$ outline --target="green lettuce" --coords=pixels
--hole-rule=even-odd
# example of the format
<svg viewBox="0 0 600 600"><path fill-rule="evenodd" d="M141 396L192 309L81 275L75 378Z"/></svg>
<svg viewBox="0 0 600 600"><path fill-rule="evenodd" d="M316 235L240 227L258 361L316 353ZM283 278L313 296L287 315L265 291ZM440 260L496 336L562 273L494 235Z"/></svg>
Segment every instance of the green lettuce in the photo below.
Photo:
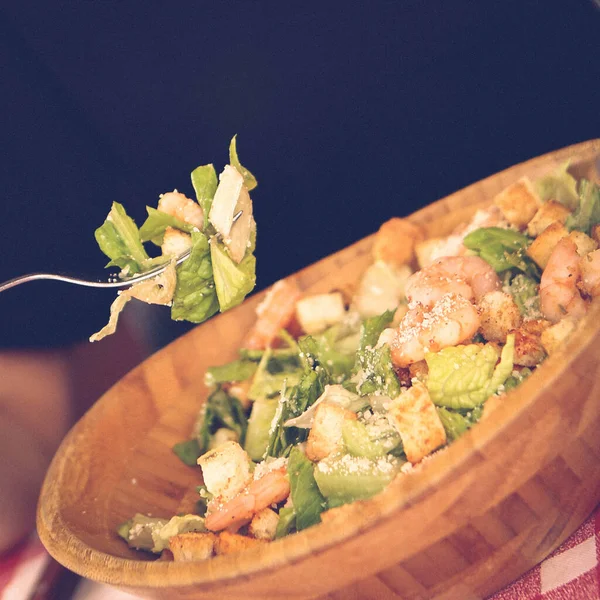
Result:
<svg viewBox="0 0 600 600"><path fill-rule="evenodd" d="M275 539L279 539L295 531L295 524L296 514L293 506L283 506L279 512L279 519L278 521L275 535Z"/></svg>
<svg viewBox="0 0 600 600"><path fill-rule="evenodd" d="M131 273L140 272L149 258L143 246L137 226L132 218L128 216L123 206L117 202L113 202L111 209L103 225L95 230L95 238L102 252L111 259L107 267L118 267L122 269L127 269Z"/></svg>
<svg viewBox="0 0 600 600"><path fill-rule="evenodd" d="M172 320L185 320L196 323L202 322L219 311L219 301L216 294L208 239L202 232L192 232L192 251L190 257L177 267L177 282L171 312Z"/></svg>
<svg viewBox="0 0 600 600"><path fill-rule="evenodd" d="M428 375L425 383L434 404L455 409L471 409L484 403L509 377L513 369L514 343L514 335L509 335L501 353L500 361L496 366L499 356L495 345L487 344L482 346L474 344L446 348L436 353L428 353L424 356L428 366Z"/></svg>
<svg viewBox="0 0 600 600"><path fill-rule="evenodd" d="M517 273L512 279L508 285L508 290L520 310L521 315L527 318L539 318L541 315L539 291L539 284L533 279L522 273Z"/></svg>
<svg viewBox="0 0 600 600"><path fill-rule="evenodd" d="M565 224L567 229L581 231L589 235L591 232L592 227L600 223L600 187L595 183L585 179L579 181L579 203L575 210L567 219Z"/></svg>
<svg viewBox="0 0 600 600"><path fill-rule="evenodd" d="M577 182L572 175L568 173L569 161L566 162L559 166L554 172L539 179L534 182L534 189L542 201L554 200L561 203L571 210L575 209L578 203Z"/></svg>
<svg viewBox="0 0 600 600"><path fill-rule="evenodd" d="M482 412L481 405L465 413L442 407L435 407L445 430L448 442L454 441L460 437L476 424L480 419Z"/></svg>
<svg viewBox="0 0 600 600"><path fill-rule="evenodd" d="M245 381L253 376L256 371L258 366L256 362L250 360L238 359L223 365L210 367L207 370L205 376L205 384L210 387L220 383L235 382Z"/></svg>
<svg viewBox="0 0 600 600"><path fill-rule="evenodd" d="M221 312L228 310L236 306L242 302L248 293L252 291L255 285L256 277L255 273L256 261L254 254L249 250L240 263L236 264L231 258L223 245L213 237L210 244L210 253L212 261L215 288Z"/></svg>
<svg viewBox="0 0 600 600"><path fill-rule="evenodd" d="M237 135L234 135L230 143L229 151L230 159L230 164L237 169L244 179L244 184L249 192L257 186L257 181L256 179L249 170L242 166L239 160L237 152L236 141Z"/></svg>
<svg viewBox="0 0 600 600"><path fill-rule="evenodd" d="M140 238L142 242L151 241L157 245L162 245L164 234L167 227L171 227L190 234L195 230L194 226L171 215L148 206L146 208L148 215L146 220L141 227L139 231Z"/></svg>
<svg viewBox="0 0 600 600"><path fill-rule="evenodd" d="M202 454L197 438L192 439L175 444L172 449L178 458L188 466L197 466L197 460Z"/></svg>
<svg viewBox="0 0 600 600"><path fill-rule="evenodd" d="M287 468L290 484L290 493L295 513L295 524L296 530L300 531L320 522L322 512L327 509L327 503L320 491L314 476L314 465L303 453L299 448L295 447L291 450L288 461Z"/></svg>
<svg viewBox="0 0 600 600"><path fill-rule="evenodd" d="M196 438L198 442L200 454L201 455L209 449L212 437L218 429L224 428L229 429L235 433L240 444L243 445L247 429L247 418L241 404L238 399L228 394L220 387L209 396L199 416L199 419L196 425Z"/></svg>
<svg viewBox="0 0 600 600"><path fill-rule="evenodd" d="M379 347L372 348L368 347L357 353L357 358L361 370L358 376L357 390L360 395L366 395L377 394L395 398L400 392L400 383L396 375L391 358L391 351L389 345L386 344Z"/></svg>
<svg viewBox="0 0 600 600"><path fill-rule="evenodd" d="M466 235L463 241L464 246L474 252L492 266L496 272L500 273L512 269L516 269L539 281L540 274L539 270L535 263L527 256L526 251L532 240L525 235L514 230L497 227L478 228Z"/></svg>
<svg viewBox="0 0 600 600"><path fill-rule="evenodd" d="M204 229L206 230L208 223L208 217L212 203L218 184L217 174L213 165L207 164L196 168L191 174L191 179L195 192L198 203L202 207L204 215Z"/></svg>

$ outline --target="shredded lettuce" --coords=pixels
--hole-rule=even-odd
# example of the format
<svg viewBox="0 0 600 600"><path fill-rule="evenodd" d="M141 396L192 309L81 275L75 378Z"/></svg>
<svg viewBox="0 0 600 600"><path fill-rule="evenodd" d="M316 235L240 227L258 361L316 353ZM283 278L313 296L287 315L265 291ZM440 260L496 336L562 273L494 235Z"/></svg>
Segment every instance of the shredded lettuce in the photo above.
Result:
<svg viewBox="0 0 600 600"><path fill-rule="evenodd" d="M539 281L540 276L539 269L531 259L527 256L526 251L532 240L525 235L514 230L497 227L486 227L477 229L467 234L463 240L463 244L491 265L494 270L499 273L512 269L516 269Z"/></svg>
<svg viewBox="0 0 600 600"><path fill-rule="evenodd" d="M234 307L241 303L245 297L255 287L256 276L255 272L256 260L252 252L248 252L241 262L237 264L233 261L222 244L213 238L210 244L210 252L214 277L214 282L219 305L222 312Z"/></svg>
<svg viewBox="0 0 600 600"><path fill-rule="evenodd" d="M250 191L258 185L256 179L249 170L242 166L238 157L236 144L237 142L237 134L233 136L233 137L230 143L229 151L230 159L230 164L236 168L244 178L244 183L248 191Z"/></svg>
<svg viewBox="0 0 600 600"><path fill-rule="evenodd" d="M191 179L195 192L198 203L202 207L205 219L204 222L204 228L206 231L208 224L208 217L213 199L218 185L217 175L214 166L211 164L197 167L191 174Z"/></svg>
<svg viewBox="0 0 600 600"><path fill-rule="evenodd" d="M320 515L327 507L327 503L317 485L314 474L314 465L303 453L299 448L295 447L291 450L288 461L287 468L290 484L290 493L295 513L295 528L299 531L311 526L320 522Z"/></svg>
<svg viewBox="0 0 600 600"><path fill-rule="evenodd" d="M539 179L534 182L534 189L542 201L554 200L561 203L571 210L575 209L578 203L577 182L572 175L568 173L569 161L567 161L559 166L554 172Z"/></svg>
<svg viewBox="0 0 600 600"><path fill-rule="evenodd" d="M446 348L436 353L427 353L425 357L429 370L426 383L431 399L436 405L456 409L471 409L484 403L506 380L512 372L514 351L514 335L509 335L500 355L500 362L496 365L499 357L497 348L492 344L479 345L473 344Z"/></svg>
<svg viewBox="0 0 600 600"><path fill-rule="evenodd" d="M149 257L143 246L137 226L132 218L128 216L123 206L117 202L113 202L111 209L103 225L95 230L95 237L100 249L112 260L105 266L127 269L129 273L139 273Z"/></svg>
<svg viewBox="0 0 600 600"><path fill-rule="evenodd" d="M160 246L162 244L165 231L168 226L190 234L195 230L194 226L171 215L148 206L146 208L148 215L146 220L141 227L139 231L140 238L142 242L151 241L155 244Z"/></svg>
<svg viewBox="0 0 600 600"><path fill-rule="evenodd" d="M203 322L219 310L219 304L213 280L213 269L210 258L209 241L203 233L192 232L192 251L190 257L177 267L177 283L171 311L171 319L176 320L185 320L196 323Z"/></svg>
<svg viewBox="0 0 600 600"><path fill-rule="evenodd" d="M600 222L600 187L595 183L585 179L579 181L579 202L575 210L567 219L565 224L567 229L581 231L589 235L592 228Z"/></svg>

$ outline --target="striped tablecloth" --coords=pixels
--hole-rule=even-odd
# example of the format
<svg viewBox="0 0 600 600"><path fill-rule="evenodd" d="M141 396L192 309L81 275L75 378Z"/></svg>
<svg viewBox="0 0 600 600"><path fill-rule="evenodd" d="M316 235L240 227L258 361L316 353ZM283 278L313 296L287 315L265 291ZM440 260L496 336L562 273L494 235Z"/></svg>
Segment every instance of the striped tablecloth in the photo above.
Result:
<svg viewBox="0 0 600 600"><path fill-rule="evenodd" d="M504 589L491 596L488 600L600 600L600 505L581 527L563 544L541 563ZM37 583L50 561L37 536L33 534L31 538L0 559L0 600L30 600ZM83 579L77 586L73 596L73 600L134 600L134 596Z"/></svg>

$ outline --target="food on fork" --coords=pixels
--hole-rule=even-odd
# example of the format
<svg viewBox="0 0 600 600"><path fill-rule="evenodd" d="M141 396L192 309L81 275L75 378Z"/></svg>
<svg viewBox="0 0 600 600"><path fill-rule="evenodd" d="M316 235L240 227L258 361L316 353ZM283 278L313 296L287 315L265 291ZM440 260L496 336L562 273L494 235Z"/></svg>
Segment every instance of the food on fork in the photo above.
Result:
<svg viewBox="0 0 600 600"><path fill-rule="evenodd" d="M366 269L352 299L337 290L305 297L292 276L273 285L257 310L257 319L233 362L209 368L204 379L211 392L198 417L191 440L178 444L173 450L187 465L200 467L198 514L158 520L138 514L118 530L131 547L164 553L176 561L199 560L259 546L321 522L345 504L365 500L385 490L393 479L406 477L466 433L501 403L512 401L509 392L534 373L547 357L557 351L577 328L600 290L600 187L586 180L575 181L565 165L535 182L523 177L496 196L488 208L479 212L445 238L427 239L417 224L396 219L383 225L373 240L373 263Z"/></svg>
<svg viewBox="0 0 600 600"><path fill-rule="evenodd" d="M170 306L172 319L201 323L219 311L223 312L239 304L255 286L255 252L256 228L249 191L258 185L254 176L239 163L235 135L229 147L230 164L226 166L218 178L212 163L197 168L190 174L197 201L192 200L176 190L161 195L156 209L147 206L148 217L139 229L120 203L114 203L103 225L96 230L95 236L101 250L111 259L107 267L119 267L121 277L148 271L162 264L169 264L164 272L121 291L111 307L109 323L91 337L89 341L97 341L115 332L120 313L129 300L135 298L144 302ZM144 246L147 241L160 248L161 254L151 259ZM183 263L176 264L177 257L191 249L191 254Z"/></svg>

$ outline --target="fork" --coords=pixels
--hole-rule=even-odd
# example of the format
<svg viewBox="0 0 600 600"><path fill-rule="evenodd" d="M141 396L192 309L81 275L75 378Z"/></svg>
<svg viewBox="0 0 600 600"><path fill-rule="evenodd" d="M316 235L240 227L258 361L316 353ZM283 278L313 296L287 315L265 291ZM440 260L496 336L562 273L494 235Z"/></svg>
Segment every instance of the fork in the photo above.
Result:
<svg viewBox="0 0 600 600"><path fill-rule="evenodd" d="M170 263L170 260L165 263L145 272L122 278L116 279L114 275L107 281L94 281L68 275L53 273L33 273L16 277L4 282L0 284L0 293L18 285L38 280L54 280L88 287L101 288L121 288L128 287L145 280L155 277L164 271ZM176 265L180 264L190 257L192 248L179 255L176 260ZM232 218L232 222L236 222L242 214L243 211L239 210ZM214 237L221 239L221 234L217 233Z"/></svg>

